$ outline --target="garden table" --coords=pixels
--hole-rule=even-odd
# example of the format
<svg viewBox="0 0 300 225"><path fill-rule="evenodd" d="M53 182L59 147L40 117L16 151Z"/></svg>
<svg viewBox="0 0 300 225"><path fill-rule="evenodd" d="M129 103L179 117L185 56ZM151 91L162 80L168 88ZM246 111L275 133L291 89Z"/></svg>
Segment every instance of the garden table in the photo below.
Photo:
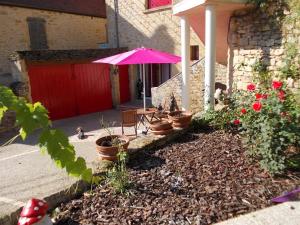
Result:
<svg viewBox="0 0 300 225"><path fill-rule="evenodd" d="M137 114L139 118L138 128L141 125L139 124L143 124L146 129L146 131L147 133L150 127L149 124L154 120L152 119L157 119L155 115L156 114L158 110L155 108L146 108L146 111L144 108L141 108L137 109Z"/></svg>

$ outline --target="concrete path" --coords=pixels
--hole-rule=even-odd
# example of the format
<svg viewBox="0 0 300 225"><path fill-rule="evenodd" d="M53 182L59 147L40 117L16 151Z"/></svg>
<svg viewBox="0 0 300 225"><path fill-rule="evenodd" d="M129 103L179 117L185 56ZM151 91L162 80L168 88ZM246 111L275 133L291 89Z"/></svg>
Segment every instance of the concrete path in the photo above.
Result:
<svg viewBox="0 0 300 225"><path fill-rule="evenodd" d="M0 217L14 211L24 204L31 197L43 198L50 195L67 188L76 181L70 178L63 170L56 168L54 164L48 155L42 155L36 145L38 135L34 134L24 142L18 139L12 144L8 146L0 148ZM121 134L120 123L120 112L116 110L111 110L103 112L87 115L53 122L53 127L61 129L68 135L71 142L75 147L78 156L84 157L89 165L97 158L94 141L100 136L106 135L106 131L100 128L100 120L109 121L114 134ZM78 126L83 127L88 138L84 140L79 140L74 132ZM125 134L134 134L134 128L129 128L125 130ZM4 143L9 137L0 137L0 143Z"/></svg>
<svg viewBox="0 0 300 225"><path fill-rule="evenodd" d="M261 210L248 214L244 215L216 224L217 225L300 225L300 203L299 201L297 202L289 202L271 207Z"/></svg>

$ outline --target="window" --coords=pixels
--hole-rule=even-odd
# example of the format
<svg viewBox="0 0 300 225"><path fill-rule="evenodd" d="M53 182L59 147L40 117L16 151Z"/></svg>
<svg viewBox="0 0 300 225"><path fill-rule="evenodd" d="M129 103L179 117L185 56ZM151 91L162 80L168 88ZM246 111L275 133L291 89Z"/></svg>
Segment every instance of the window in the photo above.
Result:
<svg viewBox="0 0 300 225"><path fill-rule="evenodd" d="M44 19L40 18L32 17L28 17L30 18L27 18L28 27L30 39L30 44L31 50L41 50L48 49L48 46L46 32L45 23L46 23Z"/></svg>
<svg viewBox="0 0 300 225"><path fill-rule="evenodd" d="M163 6L171 5L172 4L172 0L148 0L148 9L151 9Z"/></svg>
<svg viewBox="0 0 300 225"><path fill-rule="evenodd" d="M190 59L193 60L199 60L199 46L197 45L192 45L194 46L190 46Z"/></svg>

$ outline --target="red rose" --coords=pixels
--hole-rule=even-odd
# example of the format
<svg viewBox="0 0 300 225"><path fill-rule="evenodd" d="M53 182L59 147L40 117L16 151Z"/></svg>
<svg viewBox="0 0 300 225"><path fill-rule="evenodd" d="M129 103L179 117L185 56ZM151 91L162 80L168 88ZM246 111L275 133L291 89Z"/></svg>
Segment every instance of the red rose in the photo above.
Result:
<svg viewBox="0 0 300 225"><path fill-rule="evenodd" d="M237 119L233 121L234 125L239 125L240 124L240 120L238 119Z"/></svg>
<svg viewBox="0 0 300 225"><path fill-rule="evenodd" d="M260 100L262 98L262 94L258 93L255 94L257 100Z"/></svg>
<svg viewBox="0 0 300 225"><path fill-rule="evenodd" d="M259 112L261 110L262 106L261 102L257 101L258 102L253 103L252 107L254 111L255 111Z"/></svg>
<svg viewBox="0 0 300 225"><path fill-rule="evenodd" d="M272 84L273 89L277 89L275 90L282 88L283 84L282 82L278 81L273 81Z"/></svg>
<svg viewBox="0 0 300 225"><path fill-rule="evenodd" d="M287 116L287 112L282 112L280 113L281 117L286 117Z"/></svg>
<svg viewBox="0 0 300 225"><path fill-rule="evenodd" d="M262 94L258 93L256 94L255 95L257 100L263 99L267 99L267 94Z"/></svg>
<svg viewBox="0 0 300 225"><path fill-rule="evenodd" d="M280 101L284 101L285 99L285 92L281 90L278 92L278 97Z"/></svg>
<svg viewBox="0 0 300 225"><path fill-rule="evenodd" d="M241 111L242 114L246 114L247 112L247 111L244 107Z"/></svg>
<svg viewBox="0 0 300 225"><path fill-rule="evenodd" d="M256 86L252 83L251 83L247 85L247 90L250 91L254 91L256 88Z"/></svg>

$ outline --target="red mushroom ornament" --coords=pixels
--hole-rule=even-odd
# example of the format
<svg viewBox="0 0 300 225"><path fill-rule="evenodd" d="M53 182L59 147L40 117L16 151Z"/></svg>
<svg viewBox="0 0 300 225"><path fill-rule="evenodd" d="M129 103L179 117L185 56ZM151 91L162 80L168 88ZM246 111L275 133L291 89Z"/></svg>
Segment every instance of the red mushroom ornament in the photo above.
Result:
<svg viewBox="0 0 300 225"><path fill-rule="evenodd" d="M48 205L45 201L32 198L34 199L29 200L28 202L23 208L21 212L20 217L18 221L18 225L53 225L50 218L46 213L47 213Z"/></svg>

